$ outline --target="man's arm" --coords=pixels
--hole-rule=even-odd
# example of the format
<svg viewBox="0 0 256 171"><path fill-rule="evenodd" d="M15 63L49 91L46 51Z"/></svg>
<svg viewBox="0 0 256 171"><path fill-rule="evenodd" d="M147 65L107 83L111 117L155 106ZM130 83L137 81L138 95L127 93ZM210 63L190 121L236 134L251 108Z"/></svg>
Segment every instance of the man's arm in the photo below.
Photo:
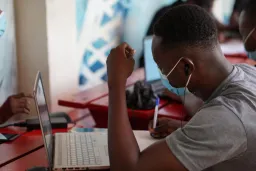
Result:
<svg viewBox="0 0 256 171"><path fill-rule="evenodd" d="M162 171L184 171L186 170L182 165L176 158L168 147L165 141L162 141L158 143L153 145L141 153L140 150L132 130L129 120L127 112L125 90L125 85L126 79L130 74L132 72L133 68L132 62L127 59L125 55L125 50L128 45L126 44L122 44L111 52L107 62L108 63L109 89L109 112L108 131L110 166L112 171L157 171L155 170ZM126 78L118 75L119 74L125 74ZM130 65L129 67L126 65Z"/></svg>

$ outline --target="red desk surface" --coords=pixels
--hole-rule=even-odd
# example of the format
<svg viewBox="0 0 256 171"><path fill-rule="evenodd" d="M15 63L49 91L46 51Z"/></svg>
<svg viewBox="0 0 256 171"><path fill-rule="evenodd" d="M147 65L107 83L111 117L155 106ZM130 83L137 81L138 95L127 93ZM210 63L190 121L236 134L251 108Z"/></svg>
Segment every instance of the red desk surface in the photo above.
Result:
<svg viewBox="0 0 256 171"><path fill-rule="evenodd" d="M70 95L65 98L61 99L59 99L58 103L59 105L69 107L82 109L86 108L88 104L95 100L99 99L107 95L108 93L108 87L107 83L105 83L92 88L78 93L74 95ZM144 69L138 69L128 78L127 82L127 86L131 85L140 80L144 80L145 76Z"/></svg>
<svg viewBox="0 0 256 171"><path fill-rule="evenodd" d="M107 128L108 116L108 96L106 96L102 98L92 102L92 103L88 105L88 107L95 120L96 124L96 127L101 128ZM154 109L152 110L134 110L128 109L128 113L131 125L134 130L147 130L149 121L153 118L154 113ZM168 104L168 101L162 100L160 102L159 109L160 107L159 113L159 117L167 117L178 120L185 120L187 116L187 115L182 104L176 103L174 103Z"/></svg>
<svg viewBox="0 0 256 171"><path fill-rule="evenodd" d="M40 136L22 136L10 143L5 143L0 145L0 154L1 152L0 159L0 167L21 157L41 147L42 147L43 143L42 137Z"/></svg>
<svg viewBox="0 0 256 171"><path fill-rule="evenodd" d="M42 166L46 167L48 165L46 155L45 149L44 148L40 148L40 149L29 154L19 159L4 166L0 168L1 171L24 171L29 168L31 168L35 166Z"/></svg>

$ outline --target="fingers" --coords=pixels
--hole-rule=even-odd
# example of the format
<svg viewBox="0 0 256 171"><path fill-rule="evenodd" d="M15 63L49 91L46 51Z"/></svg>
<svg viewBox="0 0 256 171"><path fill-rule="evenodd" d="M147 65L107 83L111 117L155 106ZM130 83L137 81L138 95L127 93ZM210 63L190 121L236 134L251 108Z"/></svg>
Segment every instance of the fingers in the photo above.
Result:
<svg viewBox="0 0 256 171"><path fill-rule="evenodd" d="M11 109L14 115L15 114L19 114L24 113L29 114L30 112L30 101L25 97L17 96L19 97L15 96L17 97L13 97L11 101L12 101L11 104Z"/></svg>
<svg viewBox="0 0 256 171"><path fill-rule="evenodd" d="M24 97L29 98L33 98L33 95L30 94L20 93L16 95L14 95L11 97L18 98L23 98Z"/></svg>
<svg viewBox="0 0 256 171"><path fill-rule="evenodd" d="M16 95L11 96L15 98L20 98L25 96L25 94L24 93L20 93Z"/></svg>
<svg viewBox="0 0 256 171"><path fill-rule="evenodd" d="M156 133L157 132L160 133L167 132L168 131L168 127L169 127L168 123L166 123L158 126L154 129Z"/></svg>
<svg viewBox="0 0 256 171"><path fill-rule="evenodd" d="M171 120L168 118L159 118L158 121L157 126L154 130L152 127L153 127L153 121L150 121L148 128L149 128L149 132L150 132L152 137L157 138L163 138L169 135L177 129L177 127L170 125L169 121Z"/></svg>
<svg viewBox="0 0 256 171"><path fill-rule="evenodd" d="M153 121L150 121L148 127L151 132L157 133L166 132L168 129L168 119L164 118L158 118L157 122L157 126L154 130L153 127Z"/></svg>
<svg viewBox="0 0 256 171"><path fill-rule="evenodd" d="M126 57L129 58L133 58L133 57L136 52L133 48L126 43L125 42L123 43L116 48L119 48L125 51Z"/></svg>
<svg viewBox="0 0 256 171"><path fill-rule="evenodd" d="M18 107L21 108L27 108L25 109L30 110L30 106L29 108L30 104L29 102L20 102Z"/></svg>
<svg viewBox="0 0 256 171"><path fill-rule="evenodd" d="M31 111L25 108L19 107L21 108L17 108L14 110L14 114L25 114L23 113L28 114L31 113L29 112Z"/></svg>

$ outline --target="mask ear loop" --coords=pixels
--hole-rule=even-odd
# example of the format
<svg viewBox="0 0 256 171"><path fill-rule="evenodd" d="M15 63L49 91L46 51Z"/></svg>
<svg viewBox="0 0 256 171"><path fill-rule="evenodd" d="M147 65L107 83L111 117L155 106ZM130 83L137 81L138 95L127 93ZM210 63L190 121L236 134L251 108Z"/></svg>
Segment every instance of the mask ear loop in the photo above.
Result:
<svg viewBox="0 0 256 171"><path fill-rule="evenodd" d="M184 102L184 109L185 107L185 101L186 97L185 99L187 88L187 87L191 79L192 75L192 72L188 77L188 79L185 86L184 91L184 98L183 96L184 100L183 104ZM181 120L180 128L183 128L183 120ZM182 113L182 119L185 115L185 110L183 110Z"/></svg>
<svg viewBox="0 0 256 171"><path fill-rule="evenodd" d="M256 28L253 29L249 32L251 33L249 33L244 41L244 45L246 43L256 29Z"/></svg>

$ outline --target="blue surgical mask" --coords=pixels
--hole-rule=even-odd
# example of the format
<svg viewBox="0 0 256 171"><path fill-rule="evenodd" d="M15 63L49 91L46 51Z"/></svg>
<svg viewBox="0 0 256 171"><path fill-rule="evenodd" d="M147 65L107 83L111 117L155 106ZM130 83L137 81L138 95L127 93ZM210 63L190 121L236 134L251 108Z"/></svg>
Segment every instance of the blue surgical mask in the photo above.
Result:
<svg viewBox="0 0 256 171"><path fill-rule="evenodd" d="M252 52L248 52L248 56L251 60L252 59L256 61L256 51Z"/></svg>
<svg viewBox="0 0 256 171"><path fill-rule="evenodd" d="M179 96L184 96L185 94L185 88L184 87L180 88L176 88L172 87L168 80L168 79L165 78L161 76L161 79L162 83L164 86L166 88L171 92Z"/></svg>
<svg viewBox="0 0 256 171"><path fill-rule="evenodd" d="M174 66L168 74L166 75L163 74L162 71L159 70L161 77L162 84L171 92L179 96L184 96L187 88L187 86L190 80L191 76L191 74L190 74L187 82L185 86L185 87L176 88L174 87L169 83L168 76L172 73L179 63L183 58L183 57L179 59L179 60Z"/></svg>

